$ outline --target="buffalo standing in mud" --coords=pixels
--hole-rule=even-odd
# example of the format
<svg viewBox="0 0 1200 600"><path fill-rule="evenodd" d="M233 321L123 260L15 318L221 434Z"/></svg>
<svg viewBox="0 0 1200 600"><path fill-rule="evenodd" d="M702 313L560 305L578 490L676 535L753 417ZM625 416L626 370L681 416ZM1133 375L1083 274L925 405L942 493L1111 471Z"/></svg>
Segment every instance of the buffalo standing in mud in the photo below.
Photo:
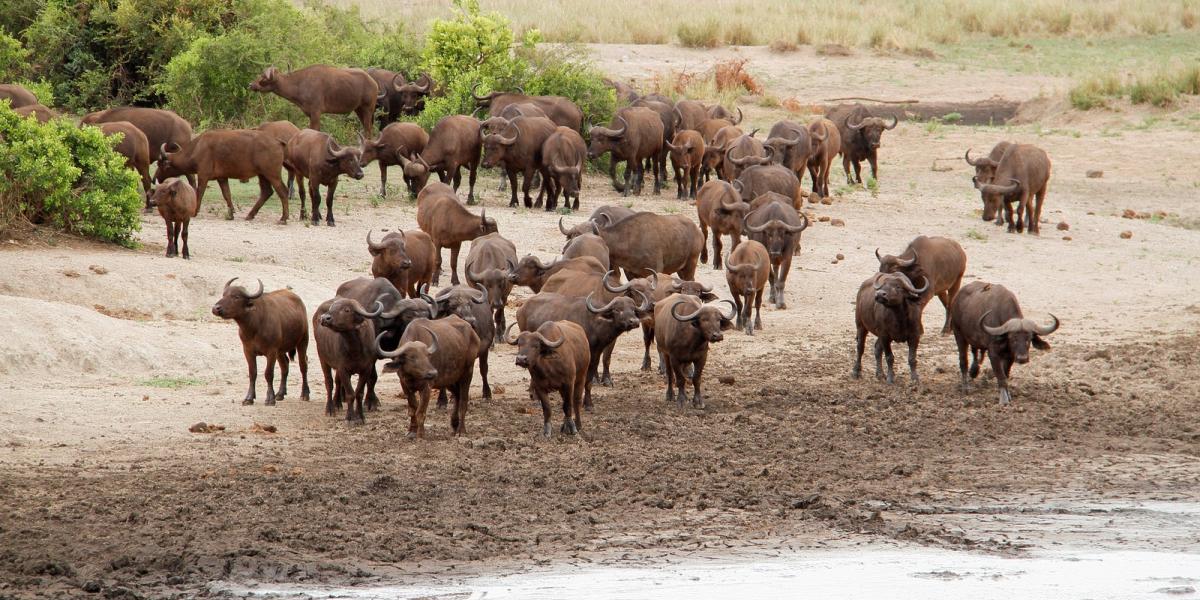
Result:
<svg viewBox="0 0 1200 600"><path fill-rule="evenodd" d="M908 362L913 385L920 383L916 368L916 354L923 328L921 321L921 297L930 287L928 280L925 286L918 288L902 273L883 274L879 273L862 283L857 295L855 313L856 333L856 357L851 376L856 379L861 378L862 360L867 334L872 332L876 337L874 351L877 378L883 378L882 357L886 354L888 368L886 378L889 384L895 383L894 358L891 347L892 342L907 342L909 350Z"/></svg>
<svg viewBox="0 0 1200 600"><path fill-rule="evenodd" d="M881 256L877 248L875 257L879 260L881 273L903 272L915 285L922 285L927 280L931 284L921 300L922 309L935 295L939 298L946 310L946 318L942 333L947 335L951 329L950 317L952 304L961 284L966 268L967 257L961 246L955 241L942 237L917 236L900 255Z"/></svg>
<svg viewBox="0 0 1200 600"><path fill-rule="evenodd" d="M540 403L543 411L543 437L551 437L551 411L548 395L557 392L562 396L563 422L560 431L564 434L577 435L582 428L583 395L586 387L590 357L588 339L582 327L570 321L550 321L542 324L534 331L527 331L506 340L509 344L517 346L515 362L518 367L527 369L530 375L529 391L532 398Z"/></svg>
<svg viewBox="0 0 1200 600"><path fill-rule="evenodd" d="M691 366L690 377L693 389L692 406L701 409L705 407L700 381L706 363L710 344L724 340L723 331L733 328L734 303L723 299L733 310L726 316L716 306L704 305L697 297L674 294L657 303L654 308L656 341L667 379L666 400L676 399L679 407L683 408L688 400L685 390L685 371Z"/></svg>

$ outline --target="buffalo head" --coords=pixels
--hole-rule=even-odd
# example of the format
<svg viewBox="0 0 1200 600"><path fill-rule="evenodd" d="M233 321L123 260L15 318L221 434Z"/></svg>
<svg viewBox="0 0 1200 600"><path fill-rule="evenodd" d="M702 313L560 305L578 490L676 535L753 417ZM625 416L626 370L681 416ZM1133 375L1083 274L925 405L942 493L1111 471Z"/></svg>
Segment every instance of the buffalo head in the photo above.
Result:
<svg viewBox="0 0 1200 600"><path fill-rule="evenodd" d="M544 276L548 270L554 266L557 262L547 264L537 257L532 255L527 255L518 261L514 267L507 274L507 279L511 284L530 286L537 280Z"/></svg>
<svg viewBox="0 0 1200 600"><path fill-rule="evenodd" d="M245 315L254 308L258 299L262 297L264 290L261 280L258 280L258 291L251 293L241 286L234 286L230 285L238 278L234 277L227 282L224 287L222 296L212 308L212 312L215 316L225 319L237 319Z"/></svg>
<svg viewBox="0 0 1200 600"><path fill-rule="evenodd" d="M481 165L486 168L494 168L510 154L520 135L520 129L511 121L505 121L505 126L502 132L486 134L482 136L483 154ZM499 116L484 122L481 129L490 121L499 120Z"/></svg>
<svg viewBox="0 0 1200 600"><path fill-rule="evenodd" d="M1056 331L1061 323L1054 315L1050 315L1052 321L1051 325L1039 326L1034 320L1022 318L1012 318L997 326L988 326L983 323L991 311L987 311L979 318L979 326L996 341L1006 346L1015 363L1024 364L1028 362L1030 345L1040 350L1049 350L1050 346L1041 338Z"/></svg>
<svg viewBox="0 0 1200 600"><path fill-rule="evenodd" d="M377 244L372 241L372 232L368 231L367 240L368 250L372 257L371 273L373 277L386 277L390 278L398 276L405 270L412 267L411 259L407 256L405 238L403 231L398 230L395 234L390 234Z"/></svg>
<svg viewBox="0 0 1200 600"><path fill-rule="evenodd" d="M673 293L678 293L684 295L695 296L705 303L713 301L717 299L717 295L713 291L713 287L696 281L684 280L674 276L669 290Z"/></svg>
<svg viewBox="0 0 1200 600"><path fill-rule="evenodd" d="M517 265L512 259L507 259L507 269L489 268L476 270L474 262L465 265L467 281L483 289L490 300L490 306L494 309L503 309L505 301L513 285L509 280L508 274L516 271Z"/></svg>
<svg viewBox="0 0 1200 600"><path fill-rule="evenodd" d="M399 100L401 112L407 115L414 115L423 110L425 98L431 94L433 85L432 79L427 73L423 73L415 82L404 82L403 76L399 74L392 81L392 89Z"/></svg>
<svg viewBox="0 0 1200 600"><path fill-rule="evenodd" d="M322 326L338 332L349 332L355 330L367 319L372 319L380 316L384 310L383 303L376 301L373 306L373 311L369 312L365 310L357 300L345 298L338 298L327 308L326 312L319 317L318 322Z"/></svg>
<svg viewBox="0 0 1200 600"><path fill-rule="evenodd" d="M439 374L429 358L436 353L439 345L437 334L426 328L432 339L430 344L418 341L410 341L391 351L384 350L381 346L381 341L386 334L381 334L376 338L375 347L376 354L382 358L393 359L384 369L388 371L399 371L403 377L420 381L433 381Z"/></svg>
<svg viewBox="0 0 1200 600"><path fill-rule="evenodd" d="M708 342L717 342L723 340L723 331L731 329L733 325L733 320L736 315L736 308L733 302L728 300L719 301L730 305L730 311L728 315L723 314L715 305L703 305L688 314L681 314L680 307L689 303L683 300L679 300L672 305L670 311L671 316L678 321L690 324L699 330L701 337Z"/></svg>
<svg viewBox="0 0 1200 600"><path fill-rule="evenodd" d="M331 136L327 140L324 158L327 164L334 167L338 173L349 176L360 181L364 176L361 161L363 151L362 147L365 143L360 134L360 147L347 146L339 148Z"/></svg>
<svg viewBox="0 0 1200 600"><path fill-rule="evenodd" d="M505 340L508 344L517 346L515 364L519 367L527 369L545 356L554 354L556 350L564 344L565 336L560 327L554 322L546 322L534 332L522 332L515 336L511 336L509 332L505 332ZM510 329L517 324L513 323L509 328Z"/></svg>
<svg viewBox="0 0 1200 600"><path fill-rule="evenodd" d="M883 131L894 129L898 123L898 119L895 115L890 126L883 118L867 116L855 122L852 118L846 121L846 125L849 129L858 133L864 140L869 148L877 150L880 146L881 138Z"/></svg>
<svg viewBox="0 0 1200 600"><path fill-rule="evenodd" d="M875 294L875 301L890 308L899 308L907 301L912 302L919 300L920 296L928 290L929 282L920 288L915 287L909 278L904 273L893 273L887 274L881 273L876 275L872 283Z"/></svg>
<svg viewBox="0 0 1200 600"><path fill-rule="evenodd" d="M641 322L641 316L647 314L653 309L653 304L648 296L639 292L634 293L641 296L642 301L639 305L635 300L627 296L622 296L615 298L608 303L599 307L593 304L592 299L594 293L590 293L585 300L585 305L588 311L600 319L609 321L615 325L618 330L623 331L631 330L639 326Z"/></svg>
<svg viewBox="0 0 1200 600"><path fill-rule="evenodd" d="M269 66L256 80L249 85L250 90L258 92L273 92L278 88L281 76L277 68L273 66Z"/></svg>
<svg viewBox="0 0 1200 600"><path fill-rule="evenodd" d="M487 289L480 284L476 284L474 289L463 286L458 286L447 288L438 293L436 297L432 298L434 309L438 315L447 316L452 314L458 316L473 326L476 324L476 316L474 305L481 304L485 305L489 304L489 295Z"/></svg>
<svg viewBox="0 0 1200 600"><path fill-rule="evenodd" d="M792 242L799 243L799 234L808 227L809 223L807 216L803 214L799 215L803 222L799 225L792 225L779 219L771 219L761 223L751 224L754 214L747 216L743 226L746 231L750 233L750 237L761 243L767 248L768 252L773 259L783 256L785 252L792 252Z"/></svg>
<svg viewBox="0 0 1200 600"><path fill-rule="evenodd" d="M588 132L591 139L588 149L588 155L590 159L595 159L602 155L619 147L628 132L628 124L623 116L618 116L617 120L620 126L616 128L609 128L598 126L591 127Z"/></svg>

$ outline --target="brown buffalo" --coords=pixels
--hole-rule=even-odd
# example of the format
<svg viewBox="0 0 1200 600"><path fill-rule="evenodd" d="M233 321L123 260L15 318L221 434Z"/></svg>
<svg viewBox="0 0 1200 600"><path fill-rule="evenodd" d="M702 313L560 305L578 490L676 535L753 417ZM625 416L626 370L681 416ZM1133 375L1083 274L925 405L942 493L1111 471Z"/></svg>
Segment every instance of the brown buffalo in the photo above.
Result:
<svg viewBox="0 0 1200 600"><path fill-rule="evenodd" d="M158 186L149 201L151 207L156 207L166 223L167 233L167 242L166 257L179 256L179 241L182 236L182 258L191 259L188 244L188 229L190 220L197 212L197 200L195 191L183 178L171 178Z"/></svg>
<svg viewBox="0 0 1200 600"><path fill-rule="evenodd" d="M391 83L393 93L391 97L398 99L400 115L416 115L424 110L425 100L433 94L435 87L433 80L428 73L422 73L414 82L403 82L402 76L398 75Z"/></svg>
<svg viewBox="0 0 1200 600"><path fill-rule="evenodd" d="M681 199L697 197L705 147L701 134L692 130L683 130L676 133L673 140L666 144L669 151L677 185L677 198Z"/></svg>
<svg viewBox="0 0 1200 600"><path fill-rule="evenodd" d="M266 122L257 127L258 130L266 132L274 137L286 146L287 142L293 137L301 131L296 125L289 121L282 120L278 121ZM294 196L294 183L295 175L289 170L287 184L289 197Z"/></svg>
<svg viewBox="0 0 1200 600"><path fill-rule="evenodd" d="M146 138L151 152L156 154L152 157L156 160L163 144L181 146L191 141L193 133L191 125L177 114L169 110L137 107L116 107L110 109L89 113L82 118L81 123L95 125L108 122L127 121L142 131Z"/></svg>
<svg viewBox="0 0 1200 600"><path fill-rule="evenodd" d="M809 126L809 133L815 144L813 151L808 161L808 168L813 180L813 193L820 197L826 197L830 196L829 180L833 159L842 147L842 137L837 127L828 119L819 119Z"/></svg>
<svg viewBox="0 0 1200 600"><path fill-rule="evenodd" d="M713 180L704 184L697 198L696 203L699 225L703 238L700 261L708 265L708 253L707 246L710 227L712 230L713 268L719 270L721 266L722 248L721 235L731 236L731 248L739 246L744 220L751 208L733 186L725 181Z"/></svg>
<svg viewBox="0 0 1200 600"><path fill-rule="evenodd" d="M825 140L825 135L822 131L815 135L805 126L795 122L784 120L776 123L770 130L764 145L772 148L774 152L772 156L773 162L791 169L796 175L798 180L802 181L804 173L808 166L809 160L816 150L816 145Z"/></svg>
<svg viewBox="0 0 1200 600"><path fill-rule="evenodd" d="M918 288L902 273L878 273L861 284L856 298L855 319L857 332L856 337L856 357L851 376L856 379L861 378L862 360L867 334L872 333L877 337L874 349L877 378L883 378L882 358L886 353L888 368L886 378L889 385L895 382L893 354L891 348L892 342L907 342L909 350L910 381L915 385L919 383L916 367L916 354L922 331L920 298L929 288L928 280L925 286Z"/></svg>
<svg viewBox="0 0 1200 600"><path fill-rule="evenodd" d="M411 230L407 232L398 229L394 232L389 233L377 244L372 241L370 230L367 237L368 250L372 257L371 276L387 278L407 298L417 298L421 286L431 284L437 257L437 251L429 235L419 230Z"/></svg>
<svg viewBox="0 0 1200 600"><path fill-rule="evenodd" d="M527 255L518 261L516 267L508 275L509 281L516 285L528 286L534 293L539 293L547 280L555 274L566 269L587 271L602 274L608 271L608 266L591 256L584 256L560 259L548 264L533 255Z"/></svg>
<svg viewBox="0 0 1200 600"><path fill-rule="evenodd" d="M763 292L768 282L771 263L769 254L762 244L753 240L747 240L743 243L737 244L727 258L726 279L737 310L737 328L744 328L748 335L752 335L755 329L762 330L761 309ZM751 323L751 308L755 309L755 317Z"/></svg>
<svg viewBox="0 0 1200 600"><path fill-rule="evenodd" d="M660 215L648 212L634 214L617 222L598 227L595 233L603 239L608 247L611 267L623 269L628 278L646 276L652 272L668 275L678 273L683 279L694 280L696 267L704 242L700 229L693 221L681 215Z"/></svg>
<svg viewBox="0 0 1200 600"><path fill-rule="evenodd" d="M57 112L39 103L24 106L14 109L14 112L21 117L26 118L32 115L38 122L43 124L49 122L50 120L59 116Z"/></svg>
<svg viewBox="0 0 1200 600"><path fill-rule="evenodd" d="M644 161L649 160L653 163L654 193L659 193L662 187L661 174L666 169L660 165L663 159L663 126L658 114L648 108L628 107L618 111L611 128L596 126L589 130L591 141L588 151L588 158L595 159L608 152L612 153L611 160L615 162L626 161L626 168L623 186L614 180L613 187L627 197L631 191L640 196L644 178Z"/></svg>
<svg viewBox="0 0 1200 600"><path fill-rule="evenodd" d="M517 259L515 245L497 233L493 233L473 239L464 267L466 282L471 287L482 286L487 292L491 307L494 312L495 332L495 339L497 343L501 342L505 326L504 309L513 286L512 282L508 280L508 274L516 269Z"/></svg>
<svg viewBox="0 0 1200 600"><path fill-rule="evenodd" d="M575 130L560 126L543 144L542 156L545 167L549 173L550 195L545 207L547 211L556 210L559 196L563 197L564 207L579 210L579 195L582 184L582 178L586 169L587 146L581 135Z"/></svg>
<svg viewBox="0 0 1200 600"><path fill-rule="evenodd" d="M413 197L427 182L429 171L424 164L415 159L425 148L429 140L429 135L419 126L413 123L393 123L383 128L378 138L364 143L361 162L364 167L377 159L379 166L381 184L379 196L386 197L387 177L387 167L397 165L401 166L403 180Z"/></svg>
<svg viewBox="0 0 1200 600"><path fill-rule="evenodd" d="M580 131L583 123L583 113L575 103L564 97L558 96L531 96L519 93L492 92L485 96L478 96L473 89L472 94L477 104L477 110L487 108L491 115L498 116L508 105L528 103L536 105L557 125Z"/></svg>
<svg viewBox="0 0 1200 600"><path fill-rule="evenodd" d="M525 208L535 207L530 192L535 171L541 175L543 183L542 192L539 193L537 207L541 207L542 197L550 177L543 160L542 152L544 143L555 133L557 126L550 119L539 117L518 117L510 121L506 121L502 133L490 133L482 136L483 150L482 166L486 168L502 167L509 181L511 189L510 207L518 206L517 187L517 177L521 174L523 183L522 190Z"/></svg>
<svg viewBox="0 0 1200 600"><path fill-rule="evenodd" d="M38 98L32 92L20 85L16 84L0 84L0 100L7 99L10 101L10 108L17 109L27 106L40 104Z"/></svg>
<svg viewBox="0 0 1200 600"><path fill-rule="evenodd" d="M210 130L181 145L170 142L162 144L155 177L160 182L167 178L193 174L197 177L198 207L202 202L209 180L217 181L227 205L226 219L233 219L234 208L228 183L229 179L245 180L254 177L258 177L260 193L255 204L246 216L246 220L252 220L273 192L280 197L282 208L280 223L286 223L288 215L288 194L281 175L284 165L284 145L268 133L256 130Z"/></svg>
<svg viewBox="0 0 1200 600"><path fill-rule="evenodd" d="M789 203L798 211L802 208L802 198L800 182L795 173L788 168L781 165L756 165L746 169L730 184L742 197L753 201L768 193L772 192L788 199Z"/></svg>
<svg viewBox="0 0 1200 600"><path fill-rule="evenodd" d="M497 336L498 331L495 326L488 291L481 283L473 287L458 285L441 289L435 297L424 296L435 308L434 312L440 318L455 315L470 324L480 341L477 355L481 378L483 398L491 400L492 393L488 378L489 368L488 358ZM438 408L448 405L445 390L439 393Z"/></svg>
<svg viewBox="0 0 1200 600"><path fill-rule="evenodd" d="M505 107L499 114L495 116L508 121L520 116L529 117L539 117L549 119L549 116L540 108L536 104L528 103L520 103L516 104L511 104ZM485 123L491 120L489 118Z"/></svg>
<svg viewBox="0 0 1200 600"><path fill-rule="evenodd" d="M436 172L443 184L453 183L453 191L457 191L461 183L461 169L465 167L469 173L469 190L467 203L471 205L475 204L474 190L482 145L479 121L471 116L463 115L450 115L439 120L429 135L429 141L425 148L416 158L429 172ZM419 193L424 187L423 185L415 191Z"/></svg>
<svg viewBox="0 0 1200 600"><path fill-rule="evenodd" d="M1024 364L1028 362L1030 345L1039 350L1049 350L1050 346L1041 338L1058 330L1059 320L1051 314L1052 324L1043 326L1025 317L1014 294L1003 286L977 281L963 287L951 307L953 328L958 348L960 371L963 391L969 390L969 381L978 375L983 354L988 354L998 387L1001 405L1011 402L1008 380L1013 363ZM968 377L967 350L973 355Z"/></svg>
<svg viewBox="0 0 1200 600"><path fill-rule="evenodd" d="M984 184L994 182L994 177L996 168L999 164L1000 160L1008 150L1014 143L1006 141L1001 141L995 145L987 156L979 159L972 159L970 155L971 149L966 150L964 158L967 163L975 168L975 177L974 181Z"/></svg>
<svg viewBox="0 0 1200 600"><path fill-rule="evenodd" d="M729 121L725 119L707 119L699 125L696 130L702 137L706 144L710 144L713 140L719 131L727 127L736 127Z"/></svg>
<svg viewBox="0 0 1200 600"><path fill-rule="evenodd" d="M308 179L308 195L312 202L311 223L316 226L320 220L320 185L326 185L325 209L327 226L335 226L335 220L332 205L339 178L343 174L360 181L364 176L361 162L363 148L351 146L339 147L330 134L306 128L294 136L287 144L285 152L285 163L296 178L299 186L301 219L305 218L305 180Z"/></svg>
<svg viewBox="0 0 1200 600"><path fill-rule="evenodd" d="M606 85L613 88L618 102L623 102L627 104L631 104L639 99L640 95L632 83L632 81L628 83L607 78L602 78L602 82Z"/></svg>
<svg viewBox="0 0 1200 600"><path fill-rule="evenodd" d="M594 225L603 227L633 215L638 212L622 206L606 205L595 209L587 220L568 229L563 227L561 216L558 224L560 231L569 240L580 235L593 233Z"/></svg>
<svg viewBox="0 0 1200 600"><path fill-rule="evenodd" d="M149 174L150 156L150 147L147 138L143 132L132 123L124 121L102 123L98 125L105 136L123 135L121 141L115 146L115 150L126 158L126 167L131 169L138 173L141 179L144 193L147 198L147 210L151 207L149 199L152 189L151 178Z"/></svg>
<svg viewBox="0 0 1200 600"><path fill-rule="evenodd" d="M391 360L384 370L397 372L409 406L410 423L407 436L424 438L425 420L432 388L448 391L455 398L455 407L451 414L450 426L454 435L465 434L471 382L480 341L472 326L455 314L447 318L435 320L417 319L407 327L395 351L382 350L376 343L376 353Z"/></svg>
<svg viewBox="0 0 1200 600"><path fill-rule="evenodd" d="M678 294L694 296L706 303L718 300L712 286L694 281L683 280L674 276L670 284L657 286L650 297L654 304L673 294ZM644 355L641 370L650 370L652 366L650 355L650 350L655 338L654 314L651 310L642 320L642 327L644 347ZM660 375L666 375L661 360L658 369Z"/></svg>
<svg viewBox="0 0 1200 600"><path fill-rule="evenodd" d="M667 144L673 140L676 132L675 126L674 107L672 103L658 101L650 99L641 99L631 104L630 106L646 108L651 110L658 114L663 126L663 146L660 152L660 156L653 166L657 166L660 170L660 177L665 181L667 177L665 169L665 158L668 152Z"/></svg>
<svg viewBox="0 0 1200 600"><path fill-rule="evenodd" d="M942 333L947 335L951 330L951 307L960 287L966 268L967 257L961 246L956 242L944 237L929 237L921 235L912 240L903 252L898 255L881 256L877 248L876 256L880 264L880 273L902 272L915 284L923 286L927 280L930 284L921 301L922 311L935 295L939 298L946 310L946 318Z"/></svg>
<svg viewBox="0 0 1200 600"><path fill-rule="evenodd" d="M733 119L733 113L720 104L715 104L706 108L706 114L709 119L719 119L728 121L735 125L740 124L744 118L740 107L735 107L737 114L737 119Z"/></svg>
<svg viewBox="0 0 1200 600"><path fill-rule="evenodd" d="M684 99L675 102L673 111L675 115L674 122L676 130L698 130L701 123L710 118L704 104L698 101Z"/></svg>
<svg viewBox="0 0 1200 600"><path fill-rule="evenodd" d="M782 202L769 202L748 214L744 226L749 238L762 244L767 250L770 257L771 267L769 278L771 286L769 301L773 302L778 309L786 309L785 289L793 255L797 253L800 245L801 234L809 224L807 216L797 212L792 205Z"/></svg>
<svg viewBox="0 0 1200 600"><path fill-rule="evenodd" d="M988 221L997 215L1002 204L1008 223L1008 232L1022 232L1026 226L1031 234L1038 234L1043 202L1047 191L1052 164L1044 150L1030 144L1015 144L1006 151L995 168L992 183L984 183L976 179L975 186L980 191L984 201L983 220ZM1014 222L1012 204L1017 201L1016 217Z"/></svg>
<svg viewBox="0 0 1200 600"><path fill-rule="evenodd" d="M527 331L506 340L509 344L517 346L516 365L529 371L530 377L530 396L541 404L543 412L543 437L551 437L551 410L548 396L556 392L561 394L564 418L560 431L565 434L576 435L582 428L581 416L583 397L587 382L588 368L591 359L588 340L583 328L575 323L567 321L553 321L543 323L534 331Z"/></svg>
<svg viewBox="0 0 1200 600"><path fill-rule="evenodd" d="M862 183L861 172L861 162L866 159L870 165L872 178L878 180L877 167L877 156L883 131L894 129L898 123L898 118L894 116L890 126L884 119L872 116L869 110L861 104L843 104L830 108L825 117L834 123L840 135L842 144L843 167L849 184ZM851 176L851 164L855 172Z"/></svg>
<svg viewBox="0 0 1200 600"><path fill-rule="evenodd" d="M314 313L312 320L313 332L326 389L326 415L333 416L342 401L346 401L346 421L360 423L364 421L363 401L366 387L374 384L376 375L375 330L372 319L378 317L383 311L383 305L377 302L369 313L357 300L345 298L334 298L321 304ZM352 391L351 384L353 376L358 376L358 385Z"/></svg>
<svg viewBox="0 0 1200 600"><path fill-rule="evenodd" d="M590 233L571 238L564 246L562 253L563 259L568 259L585 256L593 257L603 265L607 271L609 264L609 249L603 238L596 234ZM561 228L561 217L560 219L560 230Z"/></svg>
<svg viewBox="0 0 1200 600"><path fill-rule="evenodd" d="M403 83L404 75L391 70L369 66L365 71L375 82L379 92L376 101L376 118L378 126L381 130L389 124L397 120L400 115L398 95L393 92L392 82L398 79Z"/></svg>
<svg viewBox="0 0 1200 600"><path fill-rule="evenodd" d="M734 139L725 146L722 162L721 175L724 180L731 181L737 178L744 169L753 166L771 165L772 161L773 148L765 145L754 137L754 132Z"/></svg>
<svg viewBox="0 0 1200 600"><path fill-rule="evenodd" d="M435 246L436 258L433 277L433 282L436 286L440 279L442 264L441 252L443 248L450 248L451 283L457 285L459 281L457 270L458 256L462 242L498 231L495 219L486 218L486 210L481 211L480 215L476 216L460 203L453 190L445 183L436 183L426 186L417 196L417 218L418 226L429 235Z"/></svg>
<svg viewBox="0 0 1200 600"><path fill-rule="evenodd" d="M363 126L363 136L370 137L372 130L372 119L379 94L379 87L373 77L364 70L355 68L341 68L324 65L314 65L287 73L281 73L275 66L268 67L258 79L250 84L250 90L263 93L274 93L294 104L309 118L309 129L320 131L320 119L323 114L355 114Z"/></svg>
<svg viewBox="0 0 1200 600"><path fill-rule="evenodd" d="M733 328L734 311L725 316L717 307L703 304L697 297L674 294L658 302L654 307L655 335L661 362L664 366L667 379L666 400L676 398L679 408L683 408L688 400L685 390L685 370L690 366L693 391L692 406L701 409L705 407L700 381L706 363L710 343L723 341L723 331ZM729 303L731 308L735 308L732 302L724 300L722 302Z"/></svg>
<svg viewBox="0 0 1200 600"><path fill-rule="evenodd" d="M746 134L738 127L730 125L719 130L712 136L711 141L706 139L706 145L703 159L702 175L706 181L710 181L713 173L719 178L723 178L723 168L726 149Z"/></svg>
<svg viewBox="0 0 1200 600"><path fill-rule="evenodd" d="M305 306L300 298L290 290L282 289L265 294L260 279L257 292L252 293L240 286L232 287L234 277L225 284L222 296L211 310L214 315L223 319L233 319L238 325L239 335L248 369L249 387L242 404L251 406L256 398L257 356L266 357L264 377L268 387L267 405L273 405L285 398L289 358L298 360L302 381L301 400L308 401L310 396L307 374L308 325ZM281 374L281 384L277 395L273 387L274 367L278 361Z"/></svg>

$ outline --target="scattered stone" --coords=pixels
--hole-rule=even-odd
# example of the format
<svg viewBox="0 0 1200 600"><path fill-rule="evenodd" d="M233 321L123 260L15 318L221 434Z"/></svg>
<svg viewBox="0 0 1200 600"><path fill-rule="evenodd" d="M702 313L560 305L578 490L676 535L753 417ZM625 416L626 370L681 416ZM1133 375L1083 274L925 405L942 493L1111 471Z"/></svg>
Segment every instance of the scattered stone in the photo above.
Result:
<svg viewBox="0 0 1200 600"><path fill-rule="evenodd" d="M82 591L89 593L97 593L101 591L102 587L100 582L95 580L89 580L81 586Z"/></svg>
<svg viewBox="0 0 1200 600"><path fill-rule="evenodd" d="M1104 175L1104 170L1086 170L1086 178L1102 178Z"/></svg>
<svg viewBox="0 0 1200 600"><path fill-rule="evenodd" d="M830 222L831 225L837 227L843 227L845 226L845 222L841 219L832 219Z"/></svg>
<svg viewBox="0 0 1200 600"><path fill-rule="evenodd" d="M831 260L831 264L838 264L839 261L835 258L836 259Z"/></svg>
<svg viewBox="0 0 1200 600"><path fill-rule="evenodd" d="M1124 209L1122 213L1122 218L1133 219L1137 217L1137 212L1131 209Z"/></svg>
<svg viewBox="0 0 1200 600"><path fill-rule="evenodd" d="M1070 236L1063 236L1062 240L1063 239L1065 241L1072 241L1073 238Z"/></svg>
<svg viewBox="0 0 1200 600"><path fill-rule="evenodd" d="M821 502L821 495L814 493L793 501L791 505L792 509L809 509L818 506Z"/></svg>
<svg viewBox="0 0 1200 600"><path fill-rule="evenodd" d="M1060 231L1067 231L1070 229L1070 225L1066 222L1062 221L1058 223L1057 228Z"/></svg>
<svg viewBox="0 0 1200 600"><path fill-rule="evenodd" d="M837 255L836 253L836 259L839 261L846 259L842 253L838 253Z"/></svg>
<svg viewBox="0 0 1200 600"><path fill-rule="evenodd" d="M825 197L821 198L820 203L824 205L832 205L833 201L832 198L828 197Z"/></svg>
<svg viewBox="0 0 1200 600"><path fill-rule="evenodd" d="M891 474L906 477L910 476L920 468L914 465L896 465L890 472Z"/></svg>
<svg viewBox="0 0 1200 600"><path fill-rule="evenodd" d="M61 272L63 275L69 278L76 278L80 277L80 273L72 269L67 269Z"/></svg>
<svg viewBox="0 0 1200 600"><path fill-rule="evenodd" d="M250 429L251 432L256 433L265 433L272 434L277 433L277 427L274 425L263 425L255 422Z"/></svg>
<svg viewBox="0 0 1200 600"><path fill-rule="evenodd" d="M832 219L828 216L822 216L818 218L819 223L820 222L828 222Z"/></svg>
<svg viewBox="0 0 1200 600"><path fill-rule="evenodd" d="M97 265L90 265L88 269L96 274L101 275L107 274L109 272L107 268Z"/></svg>
<svg viewBox="0 0 1200 600"><path fill-rule="evenodd" d="M719 383L726 385L732 385L735 383L735 379L733 376L725 375L723 376L719 376L718 379Z"/></svg>
<svg viewBox="0 0 1200 600"><path fill-rule="evenodd" d="M213 433L225 430L225 426L222 425L208 424L204 422L199 422L189 427L189 431L193 433Z"/></svg>
<svg viewBox="0 0 1200 600"><path fill-rule="evenodd" d="M1123 231L1118 235L1122 239L1131 239L1133 235L1134 234L1130 231L1126 230L1127 231Z"/></svg>

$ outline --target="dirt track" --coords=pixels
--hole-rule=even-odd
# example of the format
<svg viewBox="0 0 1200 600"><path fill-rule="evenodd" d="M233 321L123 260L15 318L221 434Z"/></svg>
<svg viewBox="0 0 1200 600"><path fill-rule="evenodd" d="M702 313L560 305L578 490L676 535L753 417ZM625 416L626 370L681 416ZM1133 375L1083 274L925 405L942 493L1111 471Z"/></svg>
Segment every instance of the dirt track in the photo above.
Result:
<svg viewBox="0 0 1200 600"><path fill-rule="evenodd" d="M905 509L919 505L1055 495L1084 499L1198 496L1200 435L1196 422L1200 232L1177 225L1196 222L1195 180L1176 166L1196 156L1193 133L1165 128L1101 136L1084 121L1059 134L903 124L885 136L879 193L846 190L811 213L844 220L844 228L820 221L807 231L789 283L789 311L764 310L765 332L753 338L732 332L710 355L708 410L680 410L662 401L663 383L640 371L640 336L622 337L614 363L615 388L597 388L597 404L578 439L540 440L540 411L530 403L510 348L492 354L492 381L505 389L493 402L473 401L465 438L448 437L448 414L434 413L425 442L407 441L397 380L381 377L382 410L358 428L322 414L320 402L300 403L295 388L279 407L241 407L245 376L235 327L207 313L228 277L261 277L269 289L290 285L313 309L342 281L367 272L366 230L414 226L415 207L396 195L372 207L377 169L338 198L338 228L273 225L279 207L270 204L256 223L222 221L215 187L192 231L192 262L164 258L161 221L147 217L138 252L44 236L1 246L0 277L6 347L0 358L0 596L76 594L89 581L108 589L199 593L210 580L353 581L467 561L527 561L610 552L719 548L769 536L803 544L864 532L951 546L1017 552L1024 544L972 518ZM1050 340L1053 349L1014 369L1014 405L999 408L991 379L960 395L953 339L936 335L945 313L936 302L929 307L921 353L922 389L850 380L853 290L875 269L874 247L894 252L921 233L955 237L969 253L968 278L1003 283L1015 291L1031 317L1054 312L1065 324ZM979 220L963 149L985 149L1004 138L1039 143L1055 161L1042 236L1014 235ZM519 250L549 258L562 246L553 215L507 209L491 177L480 180L486 205ZM632 199L635 208L693 215L695 209L674 200L673 186L663 196ZM584 215L600 204L623 201L595 176L584 191ZM199 420L226 426L225 433L191 434L186 428ZM1170 214L1156 221L1120 218L1123 209ZM724 290L724 275L704 266L697 277ZM782 115L755 108L746 116L766 126ZM278 426L276 434L255 432L254 423ZM314 399L325 394L314 366Z"/></svg>

